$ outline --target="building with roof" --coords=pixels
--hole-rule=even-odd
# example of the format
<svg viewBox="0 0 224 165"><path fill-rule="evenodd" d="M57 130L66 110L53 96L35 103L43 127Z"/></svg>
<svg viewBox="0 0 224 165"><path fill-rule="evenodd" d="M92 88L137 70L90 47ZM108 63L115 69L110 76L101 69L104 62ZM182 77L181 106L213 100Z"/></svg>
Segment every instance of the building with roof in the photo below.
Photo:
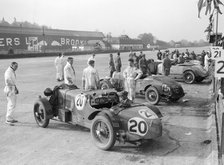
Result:
<svg viewBox="0 0 224 165"><path fill-rule="evenodd" d="M127 35L123 35L119 37L112 37L108 39L108 41L111 45L112 49L121 50L139 50L143 49L143 42L141 40L137 39L132 39L127 36Z"/></svg>
<svg viewBox="0 0 224 165"><path fill-rule="evenodd" d="M84 31L62 30L57 29L35 28L21 27L5 26L0 26L0 51L7 51L12 48L14 51L23 52L46 52L61 51L68 52L66 51L87 50L94 50L96 45L103 44L102 39L103 40L104 36L102 32L88 31ZM103 45L99 46L104 47Z"/></svg>

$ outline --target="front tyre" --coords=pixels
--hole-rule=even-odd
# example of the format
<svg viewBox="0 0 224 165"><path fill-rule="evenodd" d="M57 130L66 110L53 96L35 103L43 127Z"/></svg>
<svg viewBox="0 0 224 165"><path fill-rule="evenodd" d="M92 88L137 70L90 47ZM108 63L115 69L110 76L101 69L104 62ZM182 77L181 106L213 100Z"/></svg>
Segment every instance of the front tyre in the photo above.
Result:
<svg viewBox="0 0 224 165"><path fill-rule="evenodd" d="M109 119L105 116L96 116L94 120L93 121L91 128L91 134L94 142L97 147L103 150L109 150L114 146L116 139L114 130L112 125Z"/></svg>
<svg viewBox="0 0 224 165"><path fill-rule="evenodd" d="M34 117L35 119L37 124L41 127L46 128L48 126L50 118L49 115L52 111L50 104L46 99L41 99L43 100L38 100L34 105Z"/></svg>
<svg viewBox="0 0 224 165"><path fill-rule="evenodd" d="M159 103L160 99L160 96L158 90L154 87L150 86L149 89L148 87L145 93L145 97L146 101L150 103L151 104L155 105Z"/></svg>
<svg viewBox="0 0 224 165"><path fill-rule="evenodd" d="M190 84L194 83L195 79L195 76L193 72L191 71L188 71L184 72L183 78L185 83Z"/></svg>

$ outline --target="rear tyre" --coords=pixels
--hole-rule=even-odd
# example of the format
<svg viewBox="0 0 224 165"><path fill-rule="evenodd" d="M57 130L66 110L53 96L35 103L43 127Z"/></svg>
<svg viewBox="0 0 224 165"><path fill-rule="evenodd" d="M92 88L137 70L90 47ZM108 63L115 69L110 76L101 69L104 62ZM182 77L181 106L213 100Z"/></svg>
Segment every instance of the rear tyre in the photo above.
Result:
<svg viewBox="0 0 224 165"><path fill-rule="evenodd" d="M185 83L190 84L194 83L195 79L195 76L193 72L191 71L188 71L184 72L183 78Z"/></svg>
<svg viewBox="0 0 224 165"><path fill-rule="evenodd" d="M100 89L109 89L113 88L113 86L110 82L109 80L107 81L108 80L103 80L101 81L100 82Z"/></svg>
<svg viewBox="0 0 224 165"><path fill-rule="evenodd" d="M103 116L96 116L92 124L91 129L91 134L94 142L97 147L103 150L109 150L114 146L116 139L114 130L112 125L110 121L107 117Z"/></svg>
<svg viewBox="0 0 224 165"><path fill-rule="evenodd" d="M45 128L48 126L49 122L50 119L49 114L52 112L50 103L46 100L38 100L34 105L34 117L38 126Z"/></svg>
<svg viewBox="0 0 224 165"><path fill-rule="evenodd" d="M150 103L151 104L155 105L159 103L160 99L160 96L158 90L154 87L150 86L149 89L148 87L145 93L145 97L146 101Z"/></svg>

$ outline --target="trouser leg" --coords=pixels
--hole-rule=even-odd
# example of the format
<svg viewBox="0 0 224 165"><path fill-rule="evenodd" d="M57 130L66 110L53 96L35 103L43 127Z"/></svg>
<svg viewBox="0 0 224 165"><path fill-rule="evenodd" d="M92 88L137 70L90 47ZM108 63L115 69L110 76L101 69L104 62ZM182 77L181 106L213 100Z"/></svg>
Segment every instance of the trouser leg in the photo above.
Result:
<svg viewBox="0 0 224 165"><path fill-rule="evenodd" d="M135 97L135 89L136 87L135 80L131 79L128 81L128 98L132 101L134 101Z"/></svg>
<svg viewBox="0 0 224 165"><path fill-rule="evenodd" d="M15 110L16 104L16 95L14 94L10 95L12 96L7 96L7 103L8 101L7 105L7 109L6 120L9 121L14 119L13 116Z"/></svg>
<svg viewBox="0 0 224 165"><path fill-rule="evenodd" d="M60 77L59 73L60 75L59 71L59 67L57 65L56 70L56 79L59 80L60 79L59 75Z"/></svg>
<svg viewBox="0 0 224 165"><path fill-rule="evenodd" d="M63 79L63 75L62 66L58 66L58 77L61 81Z"/></svg>

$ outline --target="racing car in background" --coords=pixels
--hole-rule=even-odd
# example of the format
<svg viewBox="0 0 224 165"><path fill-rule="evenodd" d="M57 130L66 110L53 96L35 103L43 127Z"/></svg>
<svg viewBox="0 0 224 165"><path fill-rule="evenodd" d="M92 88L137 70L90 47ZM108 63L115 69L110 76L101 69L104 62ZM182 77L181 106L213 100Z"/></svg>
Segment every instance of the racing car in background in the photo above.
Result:
<svg viewBox="0 0 224 165"><path fill-rule="evenodd" d="M156 105L157 104L161 101L171 102L175 102L177 101L185 95L184 91L181 85L174 80L166 76L158 75L153 75L147 77L143 79L138 79L136 83L136 94L140 95L145 96L145 100L150 104ZM104 78L106 79L101 79L100 84L101 89L105 89L114 88L118 91L124 90L124 83L123 83L123 87L121 87L122 85L117 85L117 83L113 83L112 79L108 78Z"/></svg>
<svg viewBox="0 0 224 165"><path fill-rule="evenodd" d="M194 83L195 82L201 82L208 77L209 73L205 70L198 60L192 60L181 64L176 64L171 66L170 73L169 77L170 77L177 80L183 80L185 83L190 84ZM159 65L158 63L158 74L162 74L163 73L162 68L162 61Z"/></svg>
<svg viewBox="0 0 224 165"><path fill-rule="evenodd" d="M44 92L44 97L40 96L34 104L34 117L38 126L45 128L48 126L50 120L57 120L68 123L79 125L90 129L92 138L96 146L104 150L108 150L112 148L116 141L135 143L154 138L160 137L162 134L162 126L161 119L162 115L157 107L145 104L131 104L127 107L122 106L118 93L113 89L86 91L66 87L62 85L61 86L57 86L53 89L47 88Z"/></svg>

